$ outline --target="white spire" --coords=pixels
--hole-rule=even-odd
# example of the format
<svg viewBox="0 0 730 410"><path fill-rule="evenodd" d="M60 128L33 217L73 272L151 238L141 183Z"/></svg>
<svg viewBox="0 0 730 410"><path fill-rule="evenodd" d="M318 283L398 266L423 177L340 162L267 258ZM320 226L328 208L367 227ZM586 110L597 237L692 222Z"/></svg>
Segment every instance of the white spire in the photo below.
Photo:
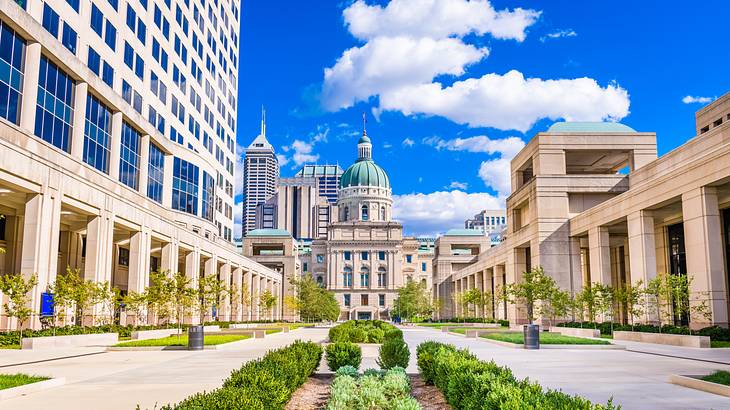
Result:
<svg viewBox="0 0 730 410"><path fill-rule="evenodd" d="M261 129L261 135L264 136L266 135L266 131L265 114L265 109L263 105L262 106L262 110Z"/></svg>

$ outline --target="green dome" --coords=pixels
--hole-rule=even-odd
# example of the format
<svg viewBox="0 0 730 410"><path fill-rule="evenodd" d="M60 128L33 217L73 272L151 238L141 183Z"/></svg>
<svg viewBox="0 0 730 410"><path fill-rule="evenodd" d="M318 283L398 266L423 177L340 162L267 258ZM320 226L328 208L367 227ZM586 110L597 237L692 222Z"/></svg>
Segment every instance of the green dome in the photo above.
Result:
<svg viewBox="0 0 730 410"><path fill-rule="evenodd" d="M389 178L384 170L370 159L361 159L356 162L345 171L341 177L340 182L340 188L344 188L354 186L370 186L386 188L390 188Z"/></svg>
<svg viewBox="0 0 730 410"><path fill-rule="evenodd" d="M360 139L359 138L358 144L365 143L371 143L371 141L369 137L365 134L363 134Z"/></svg>

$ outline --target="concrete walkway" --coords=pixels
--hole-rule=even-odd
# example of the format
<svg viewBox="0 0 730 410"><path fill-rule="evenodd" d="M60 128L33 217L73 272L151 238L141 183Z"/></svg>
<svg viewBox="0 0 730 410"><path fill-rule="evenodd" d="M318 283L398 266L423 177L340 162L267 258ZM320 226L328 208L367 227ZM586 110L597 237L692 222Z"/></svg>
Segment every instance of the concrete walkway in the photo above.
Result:
<svg viewBox="0 0 730 410"><path fill-rule="evenodd" d="M483 360L493 360L500 365L509 367L518 378L528 377L546 387L561 390L570 394L577 394L599 403L605 403L611 398L624 409L730 409L730 398L678 386L667 382L669 374L696 375L708 374L715 370L730 370L730 366L619 350L541 350L533 351L503 347L476 339L469 339L426 328L408 328L403 331L412 353L410 367L415 364L415 347L425 340L434 340L466 348ZM712 354L728 355L726 351Z"/></svg>
<svg viewBox="0 0 730 410"><path fill-rule="evenodd" d="M102 409L134 409L138 403L142 409L151 409L157 406L176 402L196 392L214 389L221 386L232 370L240 368L243 363L262 356L269 350L287 345L297 339L321 342L327 338L327 329L302 329L270 335L263 339L250 339L231 350L211 350L195 352L182 351L126 352L112 352L10 367L0 368L1 373L23 373L66 378L66 385L29 395L0 402L0 409L45 410L51 408L55 410ZM9 363L19 358L18 352L0 351L0 363ZM38 358L49 357L49 352L35 352ZM32 361L33 356L25 352L22 361ZM17 355L8 359L9 353ZM99 349L87 349L93 353ZM76 354L84 349L75 349Z"/></svg>

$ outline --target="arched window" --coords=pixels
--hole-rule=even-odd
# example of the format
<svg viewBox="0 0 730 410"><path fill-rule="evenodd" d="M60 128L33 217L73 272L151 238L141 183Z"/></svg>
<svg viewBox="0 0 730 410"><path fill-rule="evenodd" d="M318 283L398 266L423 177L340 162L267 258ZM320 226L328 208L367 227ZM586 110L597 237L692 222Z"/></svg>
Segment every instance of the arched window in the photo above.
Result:
<svg viewBox="0 0 730 410"><path fill-rule="evenodd" d="M421 285L424 290L427 286L427 282L426 279L422 279L421 281Z"/></svg>
<svg viewBox="0 0 730 410"><path fill-rule="evenodd" d="M378 286L381 287L386 287L387 285L387 277L386 268L384 267L379 267L378 270Z"/></svg>
<svg viewBox="0 0 730 410"><path fill-rule="evenodd" d="M343 285L346 287L352 287L352 281L353 277L352 270L349 266L344 268L343 279Z"/></svg>
<svg viewBox="0 0 730 410"><path fill-rule="evenodd" d="M366 267L362 267L361 272L361 274L360 283L362 287L368 287L370 286L369 277L369 269Z"/></svg>
<svg viewBox="0 0 730 410"><path fill-rule="evenodd" d="M386 219L386 211L384 205L380 210L380 219L381 221L385 221Z"/></svg>
<svg viewBox="0 0 730 410"><path fill-rule="evenodd" d="M368 221L368 207L367 205L363 205L362 208L362 221Z"/></svg>
<svg viewBox="0 0 730 410"><path fill-rule="evenodd" d="M344 221L348 221L349 219L349 209L350 208L346 207L344 209Z"/></svg>
<svg viewBox="0 0 730 410"><path fill-rule="evenodd" d="M317 276L316 280L318 285L321 287L323 286L323 277L321 276Z"/></svg>

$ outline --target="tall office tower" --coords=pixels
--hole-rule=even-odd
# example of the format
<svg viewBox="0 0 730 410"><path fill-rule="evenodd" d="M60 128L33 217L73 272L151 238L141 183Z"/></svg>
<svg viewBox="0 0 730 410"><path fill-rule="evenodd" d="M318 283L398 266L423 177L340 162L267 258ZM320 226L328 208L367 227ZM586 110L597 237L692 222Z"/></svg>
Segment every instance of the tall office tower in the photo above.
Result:
<svg viewBox="0 0 730 410"><path fill-rule="evenodd" d="M471 219L466 220L464 225L465 229L474 229L482 231L484 235L488 235L501 232L506 226L506 212L503 208L502 210L485 210L476 215Z"/></svg>
<svg viewBox="0 0 730 410"><path fill-rule="evenodd" d="M256 207L271 197L276 194L279 175L279 164L273 147L266 138L265 113L262 113L261 128L260 133L248 147L245 152L243 181L244 193L242 231L244 237L250 231L256 228Z"/></svg>
<svg viewBox="0 0 730 410"><path fill-rule="evenodd" d="M0 202L5 216L0 237L7 252L0 256L0 272L37 273L38 283L31 306L40 307L40 296L68 266L81 272L86 280L109 282L123 291L142 292L149 282L149 271L155 269L186 273L195 282L200 273L236 279L255 264L237 253L233 243L234 177L240 4L239 0L192 0L178 1L118 0L14 1L0 0ZM262 270L260 278L276 279L274 271ZM30 326L40 325L36 318Z"/></svg>
<svg viewBox="0 0 730 410"><path fill-rule="evenodd" d="M336 203L339 190L339 185L340 179L344 171L337 165L305 165L296 173L294 178L314 178L317 180L319 195L326 198L329 203L334 204Z"/></svg>

